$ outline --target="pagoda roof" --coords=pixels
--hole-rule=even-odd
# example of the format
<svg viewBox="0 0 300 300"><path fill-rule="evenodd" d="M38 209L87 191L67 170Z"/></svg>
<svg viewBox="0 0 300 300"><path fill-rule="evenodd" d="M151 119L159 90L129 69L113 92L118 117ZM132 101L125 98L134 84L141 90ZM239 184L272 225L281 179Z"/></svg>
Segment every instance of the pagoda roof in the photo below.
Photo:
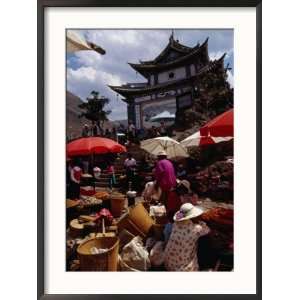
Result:
<svg viewBox="0 0 300 300"><path fill-rule="evenodd" d="M181 54L185 55L189 53L194 49L191 47L186 46L180 43L179 42L178 40L174 40L173 34L172 34L169 39L169 42L162 52L153 60L145 61L140 61L141 64L156 64L160 62L169 54L171 50L173 50Z"/></svg>
<svg viewBox="0 0 300 300"><path fill-rule="evenodd" d="M138 64L134 63L128 63L131 67L144 76L148 75L150 73L161 70L167 69L181 65L186 61L202 53L205 59L205 63L209 61L208 50L208 38L200 45L198 44L194 47L189 47L185 46L174 40L172 36L171 37L169 43L159 56L157 56L154 60L150 61L142 61ZM166 58L172 50L173 50L179 53L177 56L170 60L166 60Z"/></svg>
<svg viewBox="0 0 300 300"><path fill-rule="evenodd" d="M134 86L127 84L120 86L112 86L108 85L112 90L120 94L125 97L131 96L142 95L152 92L178 85L178 84L188 82L191 78L195 78L202 75L220 65L220 63L221 63L223 67L223 61L226 54L225 52L219 59L211 61L204 66L194 75L188 78L174 80L154 85ZM128 102L128 100L122 99L126 102Z"/></svg>

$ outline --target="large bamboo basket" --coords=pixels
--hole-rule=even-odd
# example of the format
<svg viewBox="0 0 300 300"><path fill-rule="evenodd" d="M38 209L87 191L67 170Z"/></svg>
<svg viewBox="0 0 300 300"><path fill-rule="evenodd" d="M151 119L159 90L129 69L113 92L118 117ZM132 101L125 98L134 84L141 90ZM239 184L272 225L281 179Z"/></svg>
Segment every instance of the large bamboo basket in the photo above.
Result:
<svg viewBox="0 0 300 300"><path fill-rule="evenodd" d="M140 236L145 237L145 234L130 220L129 215L127 212L125 215L120 218L117 224L118 228L119 233L120 232L124 229L125 229L135 236L139 235Z"/></svg>
<svg viewBox="0 0 300 300"><path fill-rule="evenodd" d="M119 243L119 239L116 237L109 237L105 236L89 240L81 244L77 249L78 256L80 261L80 271L117 271L118 259ZM99 254L91 254L90 249L93 247L106 249L110 249L107 252Z"/></svg>
<svg viewBox="0 0 300 300"><path fill-rule="evenodd" d="M147 235L149 231L153 225L154 224L154 220L151 218L149 214L145 208L142 203L139 203L133 207L129 209L129 219L145 234L143 235Z"/></svg>

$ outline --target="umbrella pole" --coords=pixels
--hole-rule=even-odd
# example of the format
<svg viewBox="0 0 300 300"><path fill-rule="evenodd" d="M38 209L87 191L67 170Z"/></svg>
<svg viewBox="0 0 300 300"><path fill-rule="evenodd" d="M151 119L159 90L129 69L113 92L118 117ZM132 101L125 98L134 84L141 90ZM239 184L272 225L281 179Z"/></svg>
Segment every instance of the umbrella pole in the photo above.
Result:
<svg viewBox="0 0 300 300"><path fill-rule="evenodd" d="M102 220L102 232L105 236L105 221L103 217Z"/></svg>
<svg viewBox="0 0 300 300"><path fill-rule="evenodd" d="M94 171L94 153L92 153L91 161L91 165L92 175L94 176L93 169ZM96 179L95 178L93 179L94 193L96 189L96 182L95 181Z"/></svg>

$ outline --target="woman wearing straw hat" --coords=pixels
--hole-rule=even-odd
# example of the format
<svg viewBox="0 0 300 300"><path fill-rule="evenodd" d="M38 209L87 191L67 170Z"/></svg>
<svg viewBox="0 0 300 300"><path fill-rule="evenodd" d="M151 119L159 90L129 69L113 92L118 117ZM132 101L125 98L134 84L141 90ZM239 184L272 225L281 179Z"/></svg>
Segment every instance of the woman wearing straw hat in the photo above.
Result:
<svg viewBox="0 0 300 300"><path fill-rule="evenodd" d="M204 211L200 208L195 206L190 203L184 203L179 210L174 216L174 222L171 235L167 244L165 251L165 268L169 271L198 271L199 269L197 254L197 243L199 238L209 233L210 230L206 224L198 221L199 217Z"/></svg>

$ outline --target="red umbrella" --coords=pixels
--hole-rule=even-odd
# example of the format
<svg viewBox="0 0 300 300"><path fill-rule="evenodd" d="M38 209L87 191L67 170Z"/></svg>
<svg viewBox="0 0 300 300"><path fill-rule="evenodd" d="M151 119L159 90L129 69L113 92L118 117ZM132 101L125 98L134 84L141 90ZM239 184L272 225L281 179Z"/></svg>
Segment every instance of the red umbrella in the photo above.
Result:
<svg viewBox="0 0 300 300"><path fill-rule="evenodd" d="M119 153L126 152L126 148L123 146L112 140L107 138L97 137L84 137L79 139L78 139L71 142L67 144L67 156L71 157L72 156L76 156L96 154L115 153Z"/></svg>
<svg viewBox="0 0 300 300"><path fill-rule="evenodd" d="M200 128L200 135L201 137L199 145L207 145L229 140L233 138L234 134L234 110L233 108L216 117Z"/></svg>
<svg viewBox="0 0 300 300"><path fill-rule="evenodd" d="M199 145L200 146L204 145L213 144L220 142L231 140L234 136L234 109L229 109L231 110L226 111L210 121L202 127L201 127L199 131L190 136L181 142L182 145L186 147Z"/></svg>
<svg viewBox="0 0 300 300"><path fill-rule="evenodd" d="M233 108L229 110L216 117L200 128L200 135L203 136L224 137L233 137L234 135L234 110Z"/></svg>

